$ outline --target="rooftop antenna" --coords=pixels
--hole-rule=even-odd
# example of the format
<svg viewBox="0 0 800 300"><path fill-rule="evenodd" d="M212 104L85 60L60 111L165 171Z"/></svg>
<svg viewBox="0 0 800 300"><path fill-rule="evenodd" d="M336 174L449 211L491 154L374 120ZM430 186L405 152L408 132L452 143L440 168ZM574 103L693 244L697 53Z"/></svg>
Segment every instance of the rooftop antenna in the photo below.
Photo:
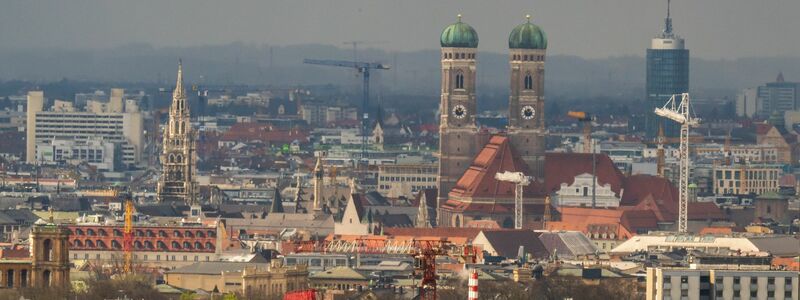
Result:
<svg viewBox="0 0 800 300"><path fill-rule="evenodd" d="M664 34L668 36L673 34L672 33L673 29L671 17L670 12L671 0L667 0L668 5L667 6L667 15L665 19L665 25Z"/></svg>

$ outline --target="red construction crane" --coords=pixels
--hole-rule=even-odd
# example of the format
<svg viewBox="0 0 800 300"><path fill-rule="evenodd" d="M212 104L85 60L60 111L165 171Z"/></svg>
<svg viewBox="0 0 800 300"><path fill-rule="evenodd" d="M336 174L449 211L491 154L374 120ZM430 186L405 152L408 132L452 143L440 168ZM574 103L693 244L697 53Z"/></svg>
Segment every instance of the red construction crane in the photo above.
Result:
<svg viewBox="0 0 800 300"><path fill-rule="evenodd" d="M460 256L465 263L476 263L478 250L471 245L458 246L453 244L445 239L417 240L395 240L383 238L358 238L353 240L339 240L315 242L305 242L296 248L296 252L352 253L365 254L404 254L413 257L415 261L415 275L421 275L421 280L419 286L419 300L437 300L436 256Z"/></svg>

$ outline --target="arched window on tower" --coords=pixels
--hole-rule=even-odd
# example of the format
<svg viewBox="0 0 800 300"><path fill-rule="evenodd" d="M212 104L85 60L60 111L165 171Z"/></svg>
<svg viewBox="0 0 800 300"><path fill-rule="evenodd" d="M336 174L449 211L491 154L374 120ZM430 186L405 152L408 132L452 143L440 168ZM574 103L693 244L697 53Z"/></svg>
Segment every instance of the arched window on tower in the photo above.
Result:
<svg viewBox="0 0 800 300"><path fill-rule="evenodd" d="M462 73L460 72L456 74L455 81L455 88L458 89L463 89L464 87L464 77Z"/></svg>
<svg viewBox="0 0 800 300"><path fill-rule="evenodd" d="M531 90L533 86L533 83L531 74L526 74L525 78L524 79L524 89L529 90Z"/></svg>
<svg viewBox="0 0 800 300"><path fill-rule="evenodd" d="M43 247L44 253L43 251L44 257L44 261L52 261L53 259L53 249L52 242L50 239L46 239L43 243Z"/></svg>

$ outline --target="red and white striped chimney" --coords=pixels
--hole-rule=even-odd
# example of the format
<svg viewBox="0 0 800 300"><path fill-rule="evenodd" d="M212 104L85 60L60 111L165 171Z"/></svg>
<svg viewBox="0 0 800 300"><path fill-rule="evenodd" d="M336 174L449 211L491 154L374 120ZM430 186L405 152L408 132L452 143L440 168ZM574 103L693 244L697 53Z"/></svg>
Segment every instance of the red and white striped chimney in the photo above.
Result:
<svg viewBox="0 0 800 300"><path fill-rule="evenodd" d="M477 269L474 269L470 275L470 277L468 283L468 300L478 300L478 273Z"/></svg>

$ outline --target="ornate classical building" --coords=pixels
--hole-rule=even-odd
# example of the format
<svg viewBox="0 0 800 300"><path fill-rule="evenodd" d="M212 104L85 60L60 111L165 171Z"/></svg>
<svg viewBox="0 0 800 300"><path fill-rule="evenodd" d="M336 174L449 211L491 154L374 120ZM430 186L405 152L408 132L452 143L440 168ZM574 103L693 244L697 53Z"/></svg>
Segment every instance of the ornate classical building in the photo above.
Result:
<svg viewBox="0 0 800 300"><path fill-rule="evenodd" d="M163 138L163 151L161 155L162 173L158 183L158 198L160 202L176 202L192 204L197 203L197 194L196 183L194 179L196 154L195 149L195 135L191 128L190 117L186 94L183 87L182 70L182 64L179 62L177 80L169 113L170 117L164 129Z"/></svg>

